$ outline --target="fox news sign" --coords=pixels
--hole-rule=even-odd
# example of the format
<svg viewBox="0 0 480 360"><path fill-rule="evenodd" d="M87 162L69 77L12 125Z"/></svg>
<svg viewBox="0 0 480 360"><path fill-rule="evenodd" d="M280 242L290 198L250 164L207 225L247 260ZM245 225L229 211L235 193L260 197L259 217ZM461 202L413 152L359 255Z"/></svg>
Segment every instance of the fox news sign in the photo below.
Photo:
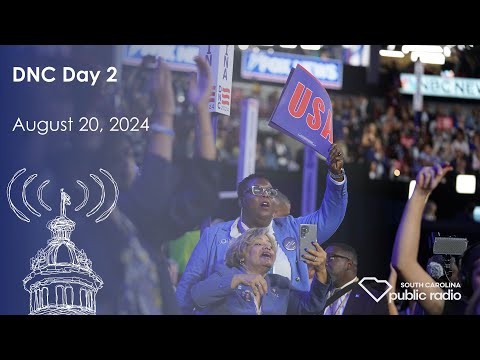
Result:
<svg viewBox="0 0 480 360"><path fill-rule="evenodd" d="M276 52L271 54L265 51L249 51L242 51L241 76L246 79L262 80L281 83L285 83L290 73L290 70L299 64L319 80L325 88L334 89L341 89L343 78L343 65L340 60L328 59L322 59L315 57L298 55Z"/></svg>
<svg viewBox="0 0 480 360"><path fill-rule="evenodd" d="M422 95L427 96L448 97L470 99L480 99L480 79L463 78L457 77L447 78L439 76L429 75L422 75L422 84L421 89ZM417 82L414 74L401 73L401 86L400 93L405 94L414 94L417 87Z"/></svg>

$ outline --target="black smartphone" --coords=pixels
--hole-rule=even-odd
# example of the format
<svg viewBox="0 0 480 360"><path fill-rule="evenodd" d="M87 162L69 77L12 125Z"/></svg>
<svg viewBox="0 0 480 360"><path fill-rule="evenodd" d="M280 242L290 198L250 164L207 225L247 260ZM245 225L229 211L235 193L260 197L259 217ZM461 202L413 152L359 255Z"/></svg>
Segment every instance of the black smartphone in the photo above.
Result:
<svg viewBox="0 0 480 360"><path fill-rule="evenodd" d="M305 251L305 248L310 249L315 249L311 242L317 242L317 224L299 224L300 242L300 252L299 250L300 260L303 259L302 255L311 255Z"/></svg>

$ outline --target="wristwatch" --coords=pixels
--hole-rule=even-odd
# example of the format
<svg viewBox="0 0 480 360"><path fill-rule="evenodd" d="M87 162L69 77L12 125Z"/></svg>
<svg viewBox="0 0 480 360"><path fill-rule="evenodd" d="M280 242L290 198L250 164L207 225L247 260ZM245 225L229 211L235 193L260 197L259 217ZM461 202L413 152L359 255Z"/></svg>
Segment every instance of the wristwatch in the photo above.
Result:
<svg viewBox="0 0 480 360"><path fill-rule="evenodd" d="M333 173L329 170L330 175L333 179L338 180L342 179L344 177L345 173L345 172L344 168L341 168L341 173L339 174L335 174Z"/></svg>

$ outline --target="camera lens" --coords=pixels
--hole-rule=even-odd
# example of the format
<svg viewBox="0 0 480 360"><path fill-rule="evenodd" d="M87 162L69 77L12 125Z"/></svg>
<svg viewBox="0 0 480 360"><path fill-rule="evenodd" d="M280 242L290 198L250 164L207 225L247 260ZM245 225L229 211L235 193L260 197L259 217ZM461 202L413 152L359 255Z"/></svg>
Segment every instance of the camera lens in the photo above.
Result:
<svg viewBox="0 0 480 360"><path fill-rule="evenodd" d="M302 227L301 230L301 236L304 237L309 231L308 227Z"/></svg>

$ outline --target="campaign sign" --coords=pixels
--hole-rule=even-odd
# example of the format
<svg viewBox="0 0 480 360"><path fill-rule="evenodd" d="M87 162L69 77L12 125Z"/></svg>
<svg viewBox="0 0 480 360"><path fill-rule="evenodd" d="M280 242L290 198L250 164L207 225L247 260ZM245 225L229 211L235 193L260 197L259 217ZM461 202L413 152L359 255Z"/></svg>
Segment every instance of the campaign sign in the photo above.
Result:
<svg viewBox="0 0 480 360"><path fill-rule="evenodd" d="M291 72L276 108L273 113L268 125L279 130L308 146L326 158L328 158L329 150L333 142L332 107L329 96L325 89L319 81L300 64Z"/></svg>
<svg viewBox="0 0 480 360"><path fill-rule="evenodd" d="M205 57L211 67L212 75L212 90L209 101L209 111L229 116L230 115L231 101L231 96L233 69L234 50L232 45L200 45L199 55Z"/></svg>

